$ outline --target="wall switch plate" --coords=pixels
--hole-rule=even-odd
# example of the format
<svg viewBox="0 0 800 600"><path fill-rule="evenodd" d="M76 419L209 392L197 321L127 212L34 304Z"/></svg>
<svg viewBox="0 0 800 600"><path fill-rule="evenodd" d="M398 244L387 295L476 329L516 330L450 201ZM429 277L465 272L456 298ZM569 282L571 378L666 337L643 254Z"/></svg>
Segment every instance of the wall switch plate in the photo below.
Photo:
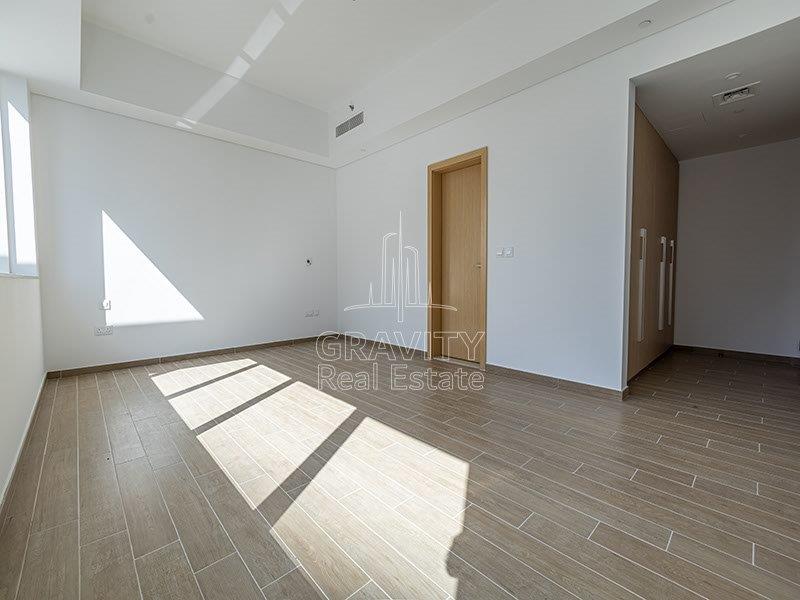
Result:
<svg viewBox="0 0 800 600"><path fill-rule="evenodd" d="M114 331L114 327L109 325L109 326L94 327L94 336L104 336L113 335Z"/></svg>
<svg viewBox="0 0 800 600"><path fill-rule="evenodd" d="M317 309L316 308L313 312L313 316L315 317L319 317L319 312L321 312Z"/></svg>

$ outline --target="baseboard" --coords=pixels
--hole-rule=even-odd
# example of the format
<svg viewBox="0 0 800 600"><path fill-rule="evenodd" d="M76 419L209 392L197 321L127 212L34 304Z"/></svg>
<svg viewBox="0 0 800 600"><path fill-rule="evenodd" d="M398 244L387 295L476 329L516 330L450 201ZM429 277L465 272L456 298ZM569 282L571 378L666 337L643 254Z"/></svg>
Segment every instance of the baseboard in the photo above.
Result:
<svg viewBox="0 0 800 600"><path fill-rule="evenodd" d="M616 400L622 400L630 394L627 387L621 391L571 381L519 370L486 363L485 373L502 375L533 382L546 384L557 388L590 394ZM428 359L427 351L404 347L386 342L357 337L345 334L338 334L339 336L356 340L364 340L383 348L390 348L402 352L411 352L420 359Z"/></svg>
<svg viewBox="0 0 800 600"><path fill-rule="evenodd" d="M259 344L204 351L132 361L105 364L79 368L48 372L46 378L52 379L163 363L219 355L254 351L268 348L298 344L316 340L320 336L314 336ZM626 398L629 392L627 387L621 391L557 378L495 365L486 364L486 372L498 374L539 383L545 383L557 388L618 400ZM388 342L367 339L340 333L329 333L324 335L368 342L382 348L388 348L406 355L410 352L416 358L427 359L427 351L392 344Z"/></svg>
<svg viewBox="0 0 800 600"><path fill-rule="evenodd" d="M251 345L209 350L183 354L157 357L146 359L106 364L48 372L47 379L55 379L86 374L158 364L225 354L232 354L255 351L275 347L293 345L316 340L318 336L298 338Z"/></svg>
<svg viewBox="0 0 800 600"><path fill-rule="evenodd" d="M730 350L691 346L675 345L673 349L679 352L684 352L745 360L760 362L782 364L792 366L800 366L800 358L747 352Z"/></svg>
<svg viewBox="0 0 800 600"><path fill-rule="evenodd" d="M6 512L11 500L9 494L13 488L23 451L30 437L34 419L42 399L45 385L47 378L47 374L43 374L37 398L30 413L25 433L19 447L14 461L14 465L9 477L5 483L5 487L0 500L0 531L5 522Z"/></svg>
<svg viewBox="0 0 800 600"><path fill-rule="evenodd" d="M624 400L629 394L629 390L627 387L622 391L591 385L539 374L503 367L496 365L487 364L486 368L486 372L515 378L527 381L549 385L556 388L588 394L614 400Z"/></svg>
<svg viewBox="0 0 800 600"><path fill-rule="evenodd" d="M670 353L675 349L675 345L670 345L667 349L663 351L655 357L648 363L640 369L633 375L627 375L627 380L629 384L632 381L640 374L645 371L664 357Z"/></svg>
<svg viewBox="0 0 800 600"><path fill-rule="evenodd" d="M408 355L409 353L416 358L425 359L427 355L426 351L414 348L402 346L383 341L373 340L365 337L363 338L341 333L337 334L332 334L331 337L338 337L351 340L368 342L369 344L376 345L381 349L389 348L396 352L400 353L404 356Z"/></svg>

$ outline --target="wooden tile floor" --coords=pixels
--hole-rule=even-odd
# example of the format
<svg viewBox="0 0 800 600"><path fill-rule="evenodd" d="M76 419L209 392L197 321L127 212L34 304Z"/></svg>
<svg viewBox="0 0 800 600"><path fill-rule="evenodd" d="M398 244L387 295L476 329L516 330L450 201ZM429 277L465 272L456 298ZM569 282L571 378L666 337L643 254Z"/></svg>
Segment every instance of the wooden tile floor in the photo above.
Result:
<svg viewBox="0 0 800 600"><path fill-rule="evenodd" d="M622 402L491 374L482 392L392 392L385 389L389 361L382 357L380 390L328 393L315 390L317 361L312 343L295 346L49 381L16 475L0 533L0 599L114 598L235 600L289 598L373 599L643 598L800 599L800 368L672 352L633 382L631 398ZM337 368L354 371L365 366L339 360Z"/></svg>

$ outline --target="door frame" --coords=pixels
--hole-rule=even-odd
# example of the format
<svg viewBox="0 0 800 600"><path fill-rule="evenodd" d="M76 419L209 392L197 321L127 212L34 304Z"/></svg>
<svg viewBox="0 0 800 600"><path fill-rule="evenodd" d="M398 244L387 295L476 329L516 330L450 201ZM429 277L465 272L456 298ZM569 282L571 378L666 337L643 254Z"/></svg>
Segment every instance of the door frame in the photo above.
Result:
<svg viewBox="0 0 800 600"><path fill-rule="evenodd" d="M488 165L488 146L429 165L428 170L428 244L427 263L428 303L427 326L428 334L427 355L428 359L442 357L441 340L435 340L433 333L441 330L441 310L436 305L441 305L441 279L442 273L441 250L442 204L442 177L445 173L480 164L480 205L480 218L481 274L478 293L479 303L479 331L483 331L484 335L478 348L477 365L484 370L486 366L487 277Z"/></svg>

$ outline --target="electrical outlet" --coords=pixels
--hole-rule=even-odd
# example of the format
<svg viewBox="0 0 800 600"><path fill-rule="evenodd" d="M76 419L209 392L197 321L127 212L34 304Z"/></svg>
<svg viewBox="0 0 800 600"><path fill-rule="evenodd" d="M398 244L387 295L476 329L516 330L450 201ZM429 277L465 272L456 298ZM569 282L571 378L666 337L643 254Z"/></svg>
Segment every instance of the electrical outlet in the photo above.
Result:
<svg viewBox="0 0 800 600"><path fill-rule="evenodd" d="M114 331L114 327L109 325L110 326L94 327L94 336L106 336L113 335Z"/></svg>
<svg viewBox="0 0 800 600"><path fill-rule="evenodd" d="M496 256L499 258L514 258L514 247L512 246L510 247L497 247L496 252Z"/></svg>

